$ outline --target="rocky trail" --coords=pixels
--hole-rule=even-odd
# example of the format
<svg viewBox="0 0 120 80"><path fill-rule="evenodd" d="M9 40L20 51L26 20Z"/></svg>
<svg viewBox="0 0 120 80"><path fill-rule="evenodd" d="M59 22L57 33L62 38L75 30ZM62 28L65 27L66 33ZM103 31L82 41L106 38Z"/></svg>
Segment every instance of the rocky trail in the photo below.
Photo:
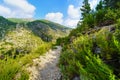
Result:
<svg viewBox="0 0 120 80"><path fill-rule="evenodd" d="M29 80L60 80L61 76L60 70L57 65L58 65L58 61L60 56L61 48L60 46L55 47L58 48L53 50L48 51L45 55L41 56L38 58L33 60L33 66L29 67L28 70L30 72L30 76Z"/></svg>

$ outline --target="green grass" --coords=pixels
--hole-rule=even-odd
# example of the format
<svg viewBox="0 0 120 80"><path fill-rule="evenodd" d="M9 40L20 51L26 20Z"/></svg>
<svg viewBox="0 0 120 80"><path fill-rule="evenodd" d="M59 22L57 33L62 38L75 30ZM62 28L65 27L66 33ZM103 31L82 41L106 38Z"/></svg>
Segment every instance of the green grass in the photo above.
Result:
<svg viewBox="0 0 120 80"><path fill-rule="evenodd" d="M21 27L23 26L19 25L19 28L15 28L13 29L7 30L5 36L1 39L4 39L0 41L0 55L4 55L5 56L4 60L0 60L0 80L16 80L14 79L21 80L28 80L29 76L29 74L26 70L26 66L27 64L32 65L32 61L35 57L36 58L45 53L51 48L51 43L44 42L41 38L35 35L30 29L26 27ZM7 29L4 29L2 30L6 30Z"/></svg>
<svg viewBox="0 0 120 80"><path fill-rule="evenodd" d="M17 78L19 80L28 80L29 76L29 74L27 73L25 65L27 64L32 65L32 61L33 59L38 57L49 50L51 48L51 44L50 43L48 44L49 43L45 43L43 44L37 48L37 49L32 51L32 52L21 57L22 56L18 55L17 56L15 59L11 58L10 59L8 55L7 61L3 60L0 60L0 80L11 80L15 79L18 73L19 74L21 75L18 77Z"/></svg>

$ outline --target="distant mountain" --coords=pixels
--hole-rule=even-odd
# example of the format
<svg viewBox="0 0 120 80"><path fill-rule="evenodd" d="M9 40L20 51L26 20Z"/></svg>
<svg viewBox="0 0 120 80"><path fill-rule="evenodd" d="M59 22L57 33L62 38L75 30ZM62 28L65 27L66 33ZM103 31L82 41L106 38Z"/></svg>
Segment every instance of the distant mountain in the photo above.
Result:
<svg viewBox="0 0 120 80"><path fill-rule="evenodd" d="M0 53L8 53L12 51L14 51L14 49L19 51L20 52L24 53L28 53L32 50L45 43L46 42L50 42L54 41L59 37L63 37L68 35L70 30L72 30L68 28L59 24L46 20L37 20L30 22L31 20L15 19L16 18L7 19L1 16L0 17L0 51L3 51L1 52Z"/></svg>
<svg viewBox="0 0 120 80"><path fill-rule="evenodd" d="M38 20L31 22L27 23L28 29L29 27L32 31L33 32L38 36L40 37L45 41L49 41L54 40L54 42L56 38L57 39L59 37L63 37L68 35L68 34L71 29L59 24L46 20Z"/></svg>
<svg viewBox="0 0 120 80"><path fill-rule="evenodd" d="M9 18L7 19L1 16L0 17L0 36L1 40L7 33L7 32L11 32L22 27L25 28L29 29L33 34L39 37L44 41L49 41L47 42L51 41L55 41L58 37L63 37L67 35L68 35L68 34L71 29L59 24L46 20L37 20L33 21L33 19L23 19L13 18Z"/></svg>

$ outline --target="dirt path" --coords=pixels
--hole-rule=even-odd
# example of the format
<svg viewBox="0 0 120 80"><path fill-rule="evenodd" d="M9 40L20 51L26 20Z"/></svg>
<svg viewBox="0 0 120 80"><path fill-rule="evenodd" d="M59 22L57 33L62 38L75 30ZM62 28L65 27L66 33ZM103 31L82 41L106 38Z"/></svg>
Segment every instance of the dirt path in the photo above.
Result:
<svg viewBox="0 0 120 80"><path fill-rule="evenodd" d="M57 65L58 64L59 56L60 58L61 47L59 46L57 46L57 49L51 50L44 55L39 57L39 58L33 60L33 66L28 68L28 70L30 73L30 79L28 80L60 80L61 75L60 72L60 71Z"/></svg>

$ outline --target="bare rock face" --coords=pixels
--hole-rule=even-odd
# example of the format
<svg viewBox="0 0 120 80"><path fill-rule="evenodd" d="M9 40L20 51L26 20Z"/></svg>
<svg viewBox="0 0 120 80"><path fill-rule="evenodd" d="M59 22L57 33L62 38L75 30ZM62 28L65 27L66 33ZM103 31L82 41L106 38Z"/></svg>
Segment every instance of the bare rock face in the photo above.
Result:
<svg viewBox="0 0 120 80"><path fill-rule="evenodd" d="M44 55L45 56L41 56L37 59L34 59L33 62L33 66L28 68L29 73L30 71L30 76L29 80L60 80L61 76L60 70L57 65L58 64L59 56L60 58L61 47L59 46L57 46L57 49L51 50Z"/></svg>

